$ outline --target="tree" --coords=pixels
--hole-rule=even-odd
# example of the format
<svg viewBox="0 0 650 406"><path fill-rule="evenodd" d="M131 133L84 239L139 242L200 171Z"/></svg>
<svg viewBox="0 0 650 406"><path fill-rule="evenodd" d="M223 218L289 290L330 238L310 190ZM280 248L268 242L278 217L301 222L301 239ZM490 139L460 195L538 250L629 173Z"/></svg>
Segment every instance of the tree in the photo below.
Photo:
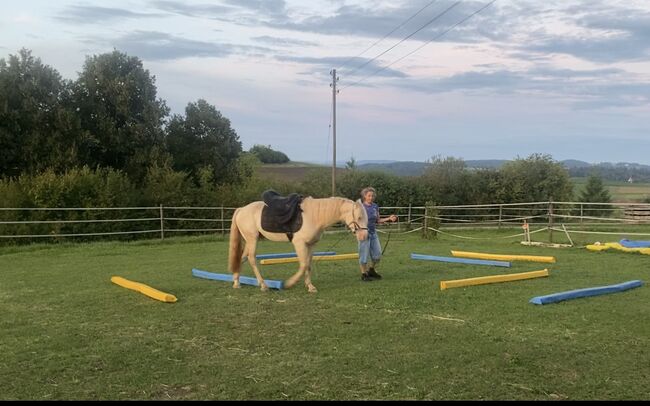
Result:
<svg viewBox="0 0 650 406"><path fill-rule="evenodd" d="M589 177L584 188L581 192L578 200L581 202L604 203L611 203L611 196L608 190L604 186L602 178L594 172ZM583 205L583 209L587 211L586 216L607 216L610 212L609 210L605 210L602 206L594 205Z"/></svg>
<svg viewBox="0 0 650 406"><path fill-rule="evenodd" d="M467 192L468 180L469 175L466 169L464 160L459 158L449 157L443 158L439 156L432 157L431 165L427 168L422 176L422 182L427 186L427 193L426 200L430 200L443 205L469 204L471 199Z"/></svg>
<svg viewBox="0 0 650 406"><path fill-rule="evenodd" d="M17 55L10 55L7 62L5 59L0 60L0 176L17 176L23 173L35 173L49 167L60 171L78 163L76 146L77 128L73 113L64 105L69 101L69 83L63 80L56 70L42 63L40 59L33 57L30 50L21 49Z"/></svg>
<svg viewBox="0 0 650 406"><path fill-rule="evenodd" d="M573 189L567 170L561 163L554 161L550 155L535 153L524 159L519 158L506 163L500 170L504 187L509 195L506 201L515 202L547 201L551 199L558 201L568 201L572 199Z"/></svg>
<svg viewBox="0 0 650 406"><path fill-rule="evenodd" d="M115 50L113 52L87 57L83 69L73 87L74 107L79 116L83 133L83 141L79 148L82 161L92 167L98 166L122 169L136 182L142 181L147 173L147 167L164 160L163 147L163 122L169 111L163 100L157 98L155 79L143 66L140 60Z"/></svg>
<svg viewBox="0 0 650 406"><path fill-rule="evenodd" d="M216 184L235 181L246 174L241 172L237 161L242 151L241 143L235 130L231 128L230 121L206 101L201 99L194 103L189 103L185 110L185 117L178 115L173 116L167 128L166 141L168 151L172 157L174 170L189 172L197 180L200 169L209 166L213 174L213 178Z"/></svg>
<svg viewBox="0 0 650 406"><path fill-rule="evenodd" d="M403 190L405 185L398 176L379 171L363 171L349 170L344 172L337 183L337 194L353 200L361 199L360 193L363 188L370 186L374 187L377 191L377 202L382 205L387 206L393 206L404 202L399 200L400 196L404 196Z"/></svg>
<svg viewBox="0 0 650 406"><path fill-rule="evenodd" d="M257 156L259 160L263 163L267 164L271 164L286 163L290 161L289 157L285 154L279 151L273 150L270 145L266 146L256 144L248 151Z"/></svg>
<svg viewBox="0 0 650 406"><path fill-rule="evenodd" d="M346 169L352 170L356 170L357 168L357 164L355 159L352 155L349 160L346 163Z"/></svg>

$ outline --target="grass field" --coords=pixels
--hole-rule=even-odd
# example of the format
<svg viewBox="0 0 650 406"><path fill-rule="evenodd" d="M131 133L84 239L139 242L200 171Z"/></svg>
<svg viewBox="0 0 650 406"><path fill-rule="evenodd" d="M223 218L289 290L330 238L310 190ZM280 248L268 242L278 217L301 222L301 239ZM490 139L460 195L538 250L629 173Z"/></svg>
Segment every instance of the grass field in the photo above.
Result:
<svg viewBox="0 0 650 406"><path fill-rule="evenodd" d="M604 181L604 185L612 197L612 202L640 202L650 198L650 184L646 183L633 183L609 181ZM579 196L587 181L587 178L572 178L571 180L574 185L574 196Z"/></svg>
<svg viewBox="0 0 650 406"><path fill-rule="evenodd" d="M249 285L235 291L228 283L192 278L191 268L226 273L227 242L218 237L185 237L161 241L109 242L0 248L0 305L3 313L0 322L0 399L89 399L344 400L348 399L515 400L650 399L650 290L647 286L650 257L628 253L525 247L512 239L499 239L513 230L467 233L482 240L472 241L443 236L431 241L412 235L392 235L379 271L385 276L381 281L361 282L356 261L315 263L313 281L320 292L310 295L301 283L291 290L264 292ZM513 263L512 269L410 260L410 253L450 256L449 249L502 253L557 256L557 264ZM562 291L617 283L641 278L646 285L626 292L539 306L528 303L532 297ZM545 278L440 291L441 280L538 270L548 267L551 275ZM115 274L176 295L178 303L163 303L109 282ZM316 248L344 253L357 251L351 236L327 235ZM295 265L262 266L266 279L284 279L295 271ZM289 244L261 242L259 253L293 251ZM243 275L253 276L247 264Z"/></svg>
<svg viewBox="0 0 650 406"><path fill-rule="evenodd" d="M331 173L331 167L314 164L295 162L291 162L286 164L265 164L260 166L257 171L258 175L264 178L274 178L286 181L291 181L300 182L304 181L309 174L315 171L319 171L327 173ZM342 173L346 170L343 168L337 168L337 175Z"/></svg>

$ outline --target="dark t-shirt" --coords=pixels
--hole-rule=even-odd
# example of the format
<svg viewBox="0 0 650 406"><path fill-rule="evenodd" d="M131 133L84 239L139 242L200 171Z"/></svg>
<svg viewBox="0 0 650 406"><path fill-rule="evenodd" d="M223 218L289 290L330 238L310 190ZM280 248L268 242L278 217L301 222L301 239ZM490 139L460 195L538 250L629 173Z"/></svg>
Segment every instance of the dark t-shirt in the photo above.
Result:
<svg viewBox="0 0 650 406"><path fill-rule="evenodd" d="M363 205L367 213L368 219L368 232L372 234L376 233L376 225L379 219L379 208L376 203L372 203L368 206L364 201Z"/></svg>

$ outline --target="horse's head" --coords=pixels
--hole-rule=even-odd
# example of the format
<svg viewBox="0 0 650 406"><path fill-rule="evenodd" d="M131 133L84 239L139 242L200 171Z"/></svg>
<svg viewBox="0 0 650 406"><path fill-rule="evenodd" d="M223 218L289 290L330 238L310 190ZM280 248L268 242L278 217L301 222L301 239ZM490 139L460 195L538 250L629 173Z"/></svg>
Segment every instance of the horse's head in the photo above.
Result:
<svg viewBox="0 0 650 406"><path fill-rule="evenodd" d="M355 235L358 241L364 241L368 235L368 220L367 213L360 202L349 201L344 206L342 215L342 219L346 225Z"/></svg>

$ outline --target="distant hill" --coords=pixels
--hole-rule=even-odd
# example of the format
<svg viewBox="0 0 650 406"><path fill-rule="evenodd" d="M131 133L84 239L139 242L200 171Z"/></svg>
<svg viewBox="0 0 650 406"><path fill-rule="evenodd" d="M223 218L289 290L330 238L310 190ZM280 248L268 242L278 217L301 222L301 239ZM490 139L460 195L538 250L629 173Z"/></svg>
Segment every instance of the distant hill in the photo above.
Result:
<svg viewBox="0 0 650 406"><path fill-rule="evenodd" d="M423 174L426 168L430 166L430 163L409 161L395 161L387 163L366 163L357 165L357 169L364 171L378 171L390 173L399 176L419 176Z"/></svg>
<svg viewBox="0 0 650 406"><path fill-rule="evenodd" d="M387 160L362 160L360 161L356 161L356 163L359 167L359 165L380 164L389 164L399 162L401 161ZM341 162L344 166L347 161L345 162ZM337 163L337 167L340 163Z"/></svg>
<svg viewBox="0 0 650 406"><path fill-rule="evenodd" d="M587 168L593 166L590 163L578 160L569 159L569 160L560 161L564 164L563 165L568 169L579 168Z"/></svg>
<svg viewBox="0 0 650 406"><path fill-rule="evenodd" d="M406 161L393 161L385 163L380 162L366 163L358 163L357 166L359 170L368 171L380 171L390 173L399 176L421 176L430 165L431 164L426 162ZM503 160L470 160L465 162L467 168L481 168L492 169L501 167L504 163L509 161Z"/></svg>
<svg viewBox="0 0 650 406"><path fill-rule="evenodd" d="M471 160L465 161L466 167L470 168L474 168L489 169L499 168L509 160L492 160Z"/></svg>
<svg viewBox="0 0 650 406"><path fill-rule="evenodd" d="M646 182L650 181L650 165L623 162L615 163L604 162L594 164L579 160L571 159L560 161L568 170L571 177L588 177L592 172L599 173L605 180L624 181L631 179L635 182ZM380 171L390 173L399 176L421 176L431 164L425 162L405 161L360 161L356 163L359 170L370 171ZM466 168L485 169L498 169L510 160L485 159L487 160L465 160Z"/></svg>

